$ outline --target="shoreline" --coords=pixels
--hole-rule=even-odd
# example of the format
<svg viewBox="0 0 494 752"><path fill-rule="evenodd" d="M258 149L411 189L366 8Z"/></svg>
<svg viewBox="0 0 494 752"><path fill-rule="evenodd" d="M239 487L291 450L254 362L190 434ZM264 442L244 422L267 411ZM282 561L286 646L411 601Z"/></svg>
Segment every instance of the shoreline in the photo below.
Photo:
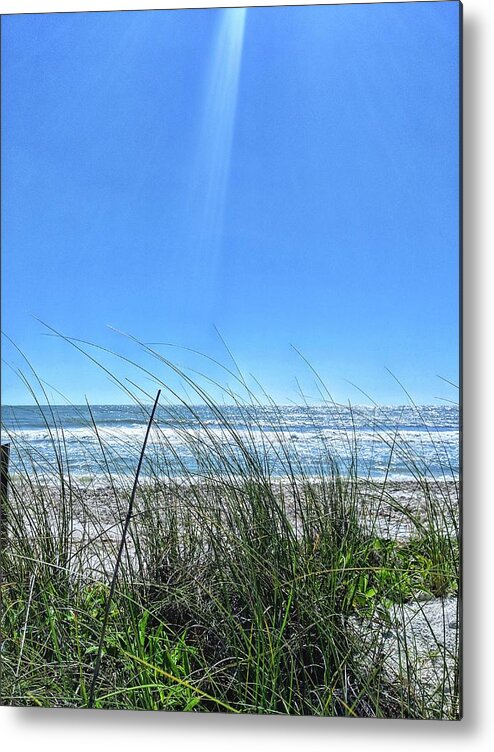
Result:
<svg viewBox="0 0 494 752"><path fill-rule="evenodd" d="M357 509L362 531L382 538L401 541L410 539L420 526L426 526L434 515L435 523L456 534L459 528L460 498L459 482L452 480L435 480L425 487L424 481L390 479L386 481L371 479L340 480L344 488L343 497L351 507ZM200 524L201 515L208 515L212 504L219 513L225 512L240 499L248 499L249 487L240 477L236 485L232 479L212 478L201 482L189 478L146 481L139 482L135 500L133 517L138 529L140 517L151 511L164 521L172 506L178 518L193 515ZM90 530L99 535L102 530L112 531L109 537L118 540L120 524L125 520L132 480L131 476L125 484L79 484L73 479L62 487L54 484L38 484L37 491L42 497L47 511L56 518L57 513L68 504L72 514L71 527L74 532L80 531L86 539ZM317 479L292 480L272 478L268 486L259 480L258 490L265 491L274 498L276 504L298 531L305 510L313 504L319 505L319 513L324 505L326 491L334 481ZM28 479L13 478L10 482L10 504L20 504L26 511L36 500Z"/></svg>

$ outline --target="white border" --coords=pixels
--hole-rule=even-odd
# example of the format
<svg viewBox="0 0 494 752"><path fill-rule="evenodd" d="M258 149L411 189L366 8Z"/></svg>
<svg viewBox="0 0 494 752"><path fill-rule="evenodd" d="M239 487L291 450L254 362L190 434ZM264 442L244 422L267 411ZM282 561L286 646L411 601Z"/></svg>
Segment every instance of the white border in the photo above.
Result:
<svg viewBox="0 0 494 752"><path fill-rule="evenodd" d="M494 245L492 218L494 211L493 158L494 108L492 98L492 72L494 68L494 2L490 0L464 0L464 540L465 544L464 573L464 719L462 723L293 718L87 711L0 708L0 733L4 749L58 752L97 750L109 747L119 752L159 750L251 750L253 746L286 752L293 750L332 749L375 751L415 750L418 744L421 750L492 749L494 680L492 638L494 627L490 614L494 596L491 558L494 500L490 487L494 466L492 455L494 418L491 363L494 314ZM238 2L130 0L0 0L1 13L200 7L243 5ZM303 4L271 0L270 5Z"/></svg>

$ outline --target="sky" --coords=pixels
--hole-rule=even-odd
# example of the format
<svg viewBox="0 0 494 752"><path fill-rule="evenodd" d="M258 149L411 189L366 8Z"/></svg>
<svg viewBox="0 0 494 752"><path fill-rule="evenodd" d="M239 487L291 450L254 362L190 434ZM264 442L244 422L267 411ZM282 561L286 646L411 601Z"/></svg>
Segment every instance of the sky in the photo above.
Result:
<svg viewBox="0 0 494 752"><path fill-rule="evenodd" d="M2 403L27 404L33 401L18 370L34 378L17 345L46 385L53 401L121 403L129 400L93 360L151 390L149 377L121 358L130 358L175 383L176 377L127 336L136 337L184 369L194 368L221 382L231 377L193 349L235 370L230 352L250 385L256 378L278 403L295 399L300 385L307 397L318 399L312 364L337 401L406 403L402 385L420 404L458 398L458 384L459 308L459 2L447 1L304 7L11 15L2 18L2 329L10 339L3 340ZM99 345L85 347L91 359L52 331ZM117 351L122 357L114 359L100 348Z"/></svg>

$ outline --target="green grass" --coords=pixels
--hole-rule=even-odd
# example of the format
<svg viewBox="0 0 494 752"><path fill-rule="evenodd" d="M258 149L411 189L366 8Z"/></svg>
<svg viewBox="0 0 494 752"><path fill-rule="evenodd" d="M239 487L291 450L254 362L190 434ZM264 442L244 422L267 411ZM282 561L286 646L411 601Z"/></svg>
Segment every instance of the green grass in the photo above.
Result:
<svg viewBox="0 0 494 752"><path fill-rule="evenodd" d="M181 375L194 400L184 403L194 420L201 420L193 403L207 404L221 423L228 444L202 424L206 442L184 425L183 434L198 458L200 474L183 468L181 484L172 478L170 458L180 461L163 432L148 455L147 479L140 484L129 515L132 478L114 478L108 469L118 447L108 447L100 436L100 466L106 474L107 496L116 511L111 525L99 516L87 498L87 485L68 473L63 429L47 419L56 458L50 479L41 476L41 461L29 446L17 446L27 466L17 468L6 506L8 534L1 551L2 703L19 706L110 708L402 718L459 718L459 664L457 643L451 655L431 631L430 654L441 667L433 688L416 682L414 645L400 642L399 669L394 676L385 670L385 639L401 628L392 620L393 609L421 603L424 596L443 598L459 594L458 487L430 477L399 436L381 437L390 445L390 465L395 452L406 458L426 501L426 514L415 514L397 504L386 481L378 485L360 475L356 445L350 463L343 468L329 445L318 478L306 476L288 436L281 411L275 429L285 470L284 485L271 476L266 457L247 432L241 435L229 422L226 411L198 382L167 361L166 366ZM378 531L379 506L387 503L409 523L410 535L401 541ZM255 429L252 392L243 400L230 389L227 398L245 411L247 425ZM369 489L379 498L369 525L360 524ZM89 527L76 537L75 518L85 518ZM44 395L40 381L31 393ZM369 639L362 640L362 624Z"/></svg>

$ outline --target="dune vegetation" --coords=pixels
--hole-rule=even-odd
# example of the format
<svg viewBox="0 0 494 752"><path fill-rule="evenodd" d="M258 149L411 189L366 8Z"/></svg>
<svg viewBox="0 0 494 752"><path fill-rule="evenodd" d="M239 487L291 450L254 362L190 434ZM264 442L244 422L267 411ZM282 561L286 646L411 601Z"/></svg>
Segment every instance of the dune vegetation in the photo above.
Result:
<svg viewBox="0 0 494 752"><path fill-rule="evenodd" d="M122 388L139 406L152 437L135 446L134 474L115 475L111 460L118 447L110 447L90 416L86 424L98 439L98 478L71 474L64 429L34 372L23 377L44 418L52 449L49 463L10 429L3 435L17 459L11 466L8 496L3 498L1 566L2 701L3 705L395 718L457 719L460 715L459 600L460 549L458 480L453 470L448 480L431 475L398 434L387 435L376 418L375 432L389 447L389 475L378 480L364 473L353 436L348 434L351 461L342 462L322 435L319 472L308 474L286 429L281 406L267 437L284 473L274 476L266 459L268 447L252 439L264 431L257 423L256 399L238 375L239 390L225 389L227 401L241 411L251 431L239 431L222 404L196 379L168 361L164 364L183 379L192 398L177 401L198 424L203 418L196 405L207 405L223 428L219 434L203 423L200 434L184 425L179 429L197 460L194 471L182 461L152 411L156 390L147 395L122 382ZM417 506L397 496L390 472L397 453L408 466ZM165 380L155 375L160 414L174 415ZM392 523L397 517L406 522L407 536L394 536ZM330 411L331 399L321 390ZM413 629L415 613L421 629ZM144 458L146 473L138 474Z"/></svg>

